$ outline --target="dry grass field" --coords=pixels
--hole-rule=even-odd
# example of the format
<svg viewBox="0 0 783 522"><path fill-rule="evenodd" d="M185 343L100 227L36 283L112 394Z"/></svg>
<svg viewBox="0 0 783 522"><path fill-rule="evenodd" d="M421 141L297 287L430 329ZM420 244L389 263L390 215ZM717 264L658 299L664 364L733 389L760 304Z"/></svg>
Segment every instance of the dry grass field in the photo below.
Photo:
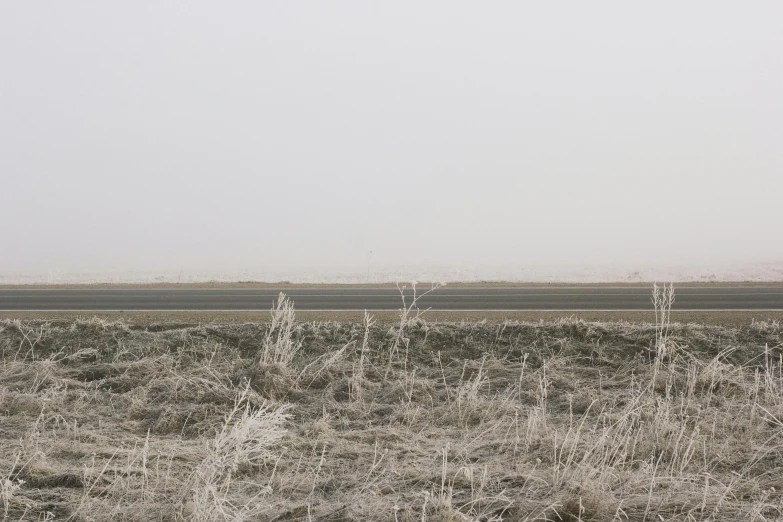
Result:
<svg viewBox="0 0 783 522"><path fill-rule="evenodd" d="M138 325L98 320L58 321L0 321L0 513L4 520L374 521L488 521L511 520L586 521L767 521L783 519L783 326L773 322L755 322L739 327L667 324L665 314L657 324L584 322L428 323L411 311L393 326L372 323L296 322L289 302L282 300L266 324L206 324L195 326Z"/></svg>

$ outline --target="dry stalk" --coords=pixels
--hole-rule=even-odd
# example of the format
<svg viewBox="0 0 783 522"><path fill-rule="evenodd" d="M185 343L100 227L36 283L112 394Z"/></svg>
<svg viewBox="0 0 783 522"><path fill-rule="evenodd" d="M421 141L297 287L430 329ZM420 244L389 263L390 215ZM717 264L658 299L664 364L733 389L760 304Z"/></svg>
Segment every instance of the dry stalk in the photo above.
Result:
<svg viewBox="0 0 783 522"><path fill-rule="evenodd" d="M387 380L395 357L398 353L402 344L405 348L405 352L404 365L407 366L407 357L410 344L410 340L406 335L406 330L411 324L422 320L421 317L428 309L421 310L418 305L422 298L443 286L442 284L434 283L431 288L423 293L417 294L416 281L411 282L412 297L410 303L407 302L405 294L406 285L397 285L402 301L402 307L400 310L399 323L396 330L394 341L390 344L384 380Z"/></svg>
<svg viewBox="0 0 783 522"><path fill-rule="evenodd" d="M665 284L661 288L655 283L653 287L652 300L655 312L656 326L655 357L662 360L671 356L673 347L669 341L671 321L671 309L675 299L674 288L672 282L668 286Z"/></svg>
<svg viewBox="0 0 783 522"><path fill-rule="evenodd" d="M262 364L278 364L287 368L301 348L301 341L294 340L295 315L294 303L281 292L278 297L277 303L271 310L271 323L263 341L262 349L258 362Z"/></svg>

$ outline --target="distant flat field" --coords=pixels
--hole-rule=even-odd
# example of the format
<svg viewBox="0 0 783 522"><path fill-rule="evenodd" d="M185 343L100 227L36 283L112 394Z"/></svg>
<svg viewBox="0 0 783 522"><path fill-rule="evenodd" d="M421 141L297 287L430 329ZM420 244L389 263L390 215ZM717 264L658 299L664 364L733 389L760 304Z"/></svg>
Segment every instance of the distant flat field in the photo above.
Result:
<svg viewBox="0 0 783 522"><path fill-rule="evenodd" d="M0 290L27 289L81 289L85 290L94 289L223 289L276 289L285 290L308 289L331 289L350 288L363 289L386 288L396 289L398 285L394 283L342 284L296 284L284 282L273 283L248 281L244 282L173 283L148 283L140 284L118 283L84 284L0 285ZM488 281L484 282L449 283L443 287L450 288L643 288L651 288L654 282L623 282L601 283L521 282ZM684 287L703 288L707 287L722 288L742 287L755 288L764 287L783 288L783 281L762 282L754 281L706 282L674 282L675 288ZM417 288L426 290L435 283L429 282L417 282ZM408 282L399 284L409 287L412 285Z"/></svg>

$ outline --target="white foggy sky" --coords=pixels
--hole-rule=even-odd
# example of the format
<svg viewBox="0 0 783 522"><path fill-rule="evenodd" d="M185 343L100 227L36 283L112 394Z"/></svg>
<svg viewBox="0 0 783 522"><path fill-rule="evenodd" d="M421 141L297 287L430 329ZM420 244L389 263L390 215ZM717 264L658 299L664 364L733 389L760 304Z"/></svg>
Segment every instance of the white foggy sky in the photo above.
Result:
<svg viewBox="0 0 783 522"><path fill-rule="evenodd" d="M225 270L289 266L362 266L371 250L376 265L599 263L774 261L783 259L783 57L782 4L773 2L524 2L3 2L0 6L0 217L3 226L0 271Z"/></svg>

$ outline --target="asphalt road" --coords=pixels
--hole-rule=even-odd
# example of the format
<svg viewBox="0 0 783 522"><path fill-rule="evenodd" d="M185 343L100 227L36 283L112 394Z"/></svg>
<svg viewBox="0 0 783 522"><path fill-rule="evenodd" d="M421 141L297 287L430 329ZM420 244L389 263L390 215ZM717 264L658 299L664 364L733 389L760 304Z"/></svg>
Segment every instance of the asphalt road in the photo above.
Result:
<svg viewBox="0 0 783 522"><path fill-rule="evenodd" d="M0 290L0 311L210 311L269 310L281 291L272 288L258 289L153 289L90 289L17 288ZM651 289L647 287L508 287L464 288L446 286L419 299L418 308L447 311L520 311L527 310L582 311L608 310L615 311L652 311ZM783 310L783 286L730 287L699 287L677 287L673 310ZM299 288L284 290L294 302L297 310L306 311L368 310L376 311L401 309L402 303L399 291L394 288ZM406 299L410 304L411 294L407 290Z"/></svg>

